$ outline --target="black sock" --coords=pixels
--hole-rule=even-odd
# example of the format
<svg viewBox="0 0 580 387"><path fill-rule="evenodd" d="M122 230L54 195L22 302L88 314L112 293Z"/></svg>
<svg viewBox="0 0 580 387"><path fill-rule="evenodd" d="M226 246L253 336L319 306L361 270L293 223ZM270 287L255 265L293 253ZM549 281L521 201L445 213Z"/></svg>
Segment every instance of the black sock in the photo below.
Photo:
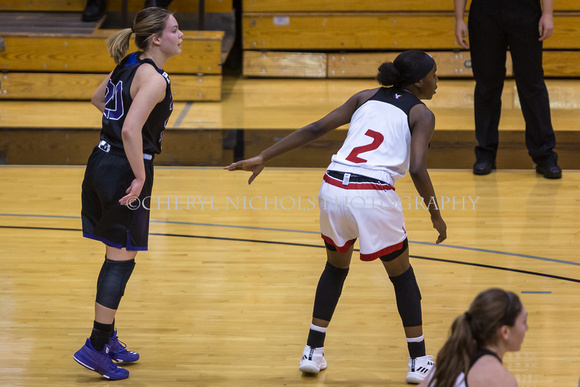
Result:
<svg viewBox="0 0 580 387"><path fill-rule="evenodd" d="M312 329L310 329L307 341L307 345L311 347L312 348L317 348L324 347L324 344L326 332L319 332Z"/></svg>
<svg viewBox="0 0 580 387"><path fill-rule="evenodd" d="M426 355L425 342L423 339L421 342L407 342L410 357L413 358L421 357Z"/></svg>
<svg viewBox="0 0 580 387"><path fill-rule="evenodd" d="M104 347L104 345L108 343L110 338L112 337L113 331L113 324L104 324L94 321L94 326L90 338L91 345L98 351L101 351Z"/></svg>

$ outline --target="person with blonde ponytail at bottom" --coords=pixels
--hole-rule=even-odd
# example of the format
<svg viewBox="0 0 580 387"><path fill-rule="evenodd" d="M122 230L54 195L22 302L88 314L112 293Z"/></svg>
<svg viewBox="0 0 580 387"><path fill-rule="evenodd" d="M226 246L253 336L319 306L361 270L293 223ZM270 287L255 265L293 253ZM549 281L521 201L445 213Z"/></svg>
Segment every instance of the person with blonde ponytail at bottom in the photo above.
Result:
<svg viewBox="0 0 580 387"><path fill-rule="evenodd" d="M456 318L452 324L450 336L437 355L436 364L427 378L418 387L512 387L518 385L514 376L503 364L503 357L506 352L520 350L525 334L528 329L527 320L527 312L517 295L511 292L496 288L492 288L480 293L472 303L468 311Z"/></svg>
<svg viewBox="0 0 580 387"><path fill-rule="evenodd" d="M129 363L139 360L139 353L128 351L118 339L115 327L115 316L127 283L134 269L137 252L148 249L149 212L146 198L150 198L153 181L153 155L161 152L161 140L167 122L173 110L173 101L168 75L161 69L170 58L180 53L183 35L172 13L162 8L151 7L140 11L136 16L131 28L124 29L112 35L107 41L108 48L117 65L113 72L107 76L94 93L91 101L102 114L102 127L99 144L95 147L88 161L82 186L82 218L83 236L103 242L106 250L105 260L97 280L94 323L91 335L73 357L76 362L108 379L116 380L129 378L129 371L116 365L112 361ZM135 44L140 51L125 56L134 32Z"/></svg>

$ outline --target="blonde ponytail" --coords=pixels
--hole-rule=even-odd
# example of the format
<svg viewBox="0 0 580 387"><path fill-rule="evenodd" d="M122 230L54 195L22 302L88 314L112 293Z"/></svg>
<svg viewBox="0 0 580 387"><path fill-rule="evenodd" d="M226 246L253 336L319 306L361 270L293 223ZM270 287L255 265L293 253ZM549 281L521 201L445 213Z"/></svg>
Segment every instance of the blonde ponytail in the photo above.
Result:
<svg viewBox="0 0 580 387"><path fill-rule="evenodd" d="M114 59L115 63L119 64L127 53L132 33L135 33L135 44L137 48L143 51L147 50L149 46L151 36L154 34L161 36L166 25L168 18L172 13L164 8L152 7L148 7L138 12L134 19L132 27L123 29L110 36L106 41L109 52Z"/></svg>
<svg viewBox="0 0 580 387"><path fill-rule="evenodd" d="M119 31L107 38L106 43L109 52L111 56L114 60L116 64L119 64L126 54L129 48L130 40L132 33L132 28L126 28Z"/></svg>

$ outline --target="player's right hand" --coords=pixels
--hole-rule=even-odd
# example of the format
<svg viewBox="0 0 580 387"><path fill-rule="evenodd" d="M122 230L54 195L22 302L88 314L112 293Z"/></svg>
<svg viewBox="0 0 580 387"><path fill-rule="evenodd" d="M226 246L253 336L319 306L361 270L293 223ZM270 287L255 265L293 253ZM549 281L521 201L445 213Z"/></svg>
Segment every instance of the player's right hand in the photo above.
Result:
<svg viewBox="0 0 580 387"><path fill-rule="evenodd" d="M145 181L141 181L134 179L131 184L129 188L127 188L125 196L119 200L119 203L124 206L130 206L135 200L139 198L142 189Z"/></svg>
<svg viewBox="0 0 580 387"><path fill-rule="evenodd" d="M253 172L248 181L248 184L251 184L254 180L261 172L265 167L262 156L256 156L249 159L239 161L233 163L223 168L229 171L242 170Z"/></svg>

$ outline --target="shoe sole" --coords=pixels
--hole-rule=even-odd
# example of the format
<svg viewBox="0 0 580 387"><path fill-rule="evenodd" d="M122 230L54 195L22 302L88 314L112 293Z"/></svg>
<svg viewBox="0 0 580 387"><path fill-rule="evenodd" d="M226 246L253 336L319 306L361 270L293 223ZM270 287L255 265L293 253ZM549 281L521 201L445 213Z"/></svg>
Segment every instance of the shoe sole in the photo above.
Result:
<svg viewBox="0 0 580 387"><path fill-rule="evenodd" d="M558 179L562 178L562 174L561 173L556 175L547 175L540 171L536 170L536 173L543 176L544 178L549 179Z"/></svg>
<svg viewBox="0 0 580 387"><path fill-rule="evenodd" d="M542 170L537 167L536 168L536 173L541 175L545 178L548 179L558 179L562 178L562 174L561 172L557 174L552 174L546 175Z"/></svg>
<svg viewBox="0 0 580 387"><path fill-rule="evenodd" d="M414 376L407 376L406 381L406 383L411 384L419 384L425 379L420 377Z"/></svg>
<svg viewBox="0 0 580 387"><path fill-rule="evenodd" d="M137 362L140 359L132 360L125 360L113 358L111 358L114 362L119 363L129 364Z"/></svg>
<svg viewBox="0 0 580 387"><path fill-rule="evenodd" d="M304 363L300 365L299 370L306 373L317 374L327 368L324 365L324 368L317 366L315 362L307 361L304 362Z"/></svg>
<svg viewBox="0 0 580 387"><path fill-rule="evenodd" d="M86 368L92 371L95 371L95 369L89 366L78 359L74 356L73 357L73 358L77 363Z"/></svg>
<svg viewBox="0 0 580 387"><path fill-rule="evenodd" d="M73 355L73 358L77 363L86 368L97 373L105 378L109 380L122 380L128 378L128 376L124 378L118 379L113 379L109 376L98 372L93 368L84 363L78 359Z"/></svg>

